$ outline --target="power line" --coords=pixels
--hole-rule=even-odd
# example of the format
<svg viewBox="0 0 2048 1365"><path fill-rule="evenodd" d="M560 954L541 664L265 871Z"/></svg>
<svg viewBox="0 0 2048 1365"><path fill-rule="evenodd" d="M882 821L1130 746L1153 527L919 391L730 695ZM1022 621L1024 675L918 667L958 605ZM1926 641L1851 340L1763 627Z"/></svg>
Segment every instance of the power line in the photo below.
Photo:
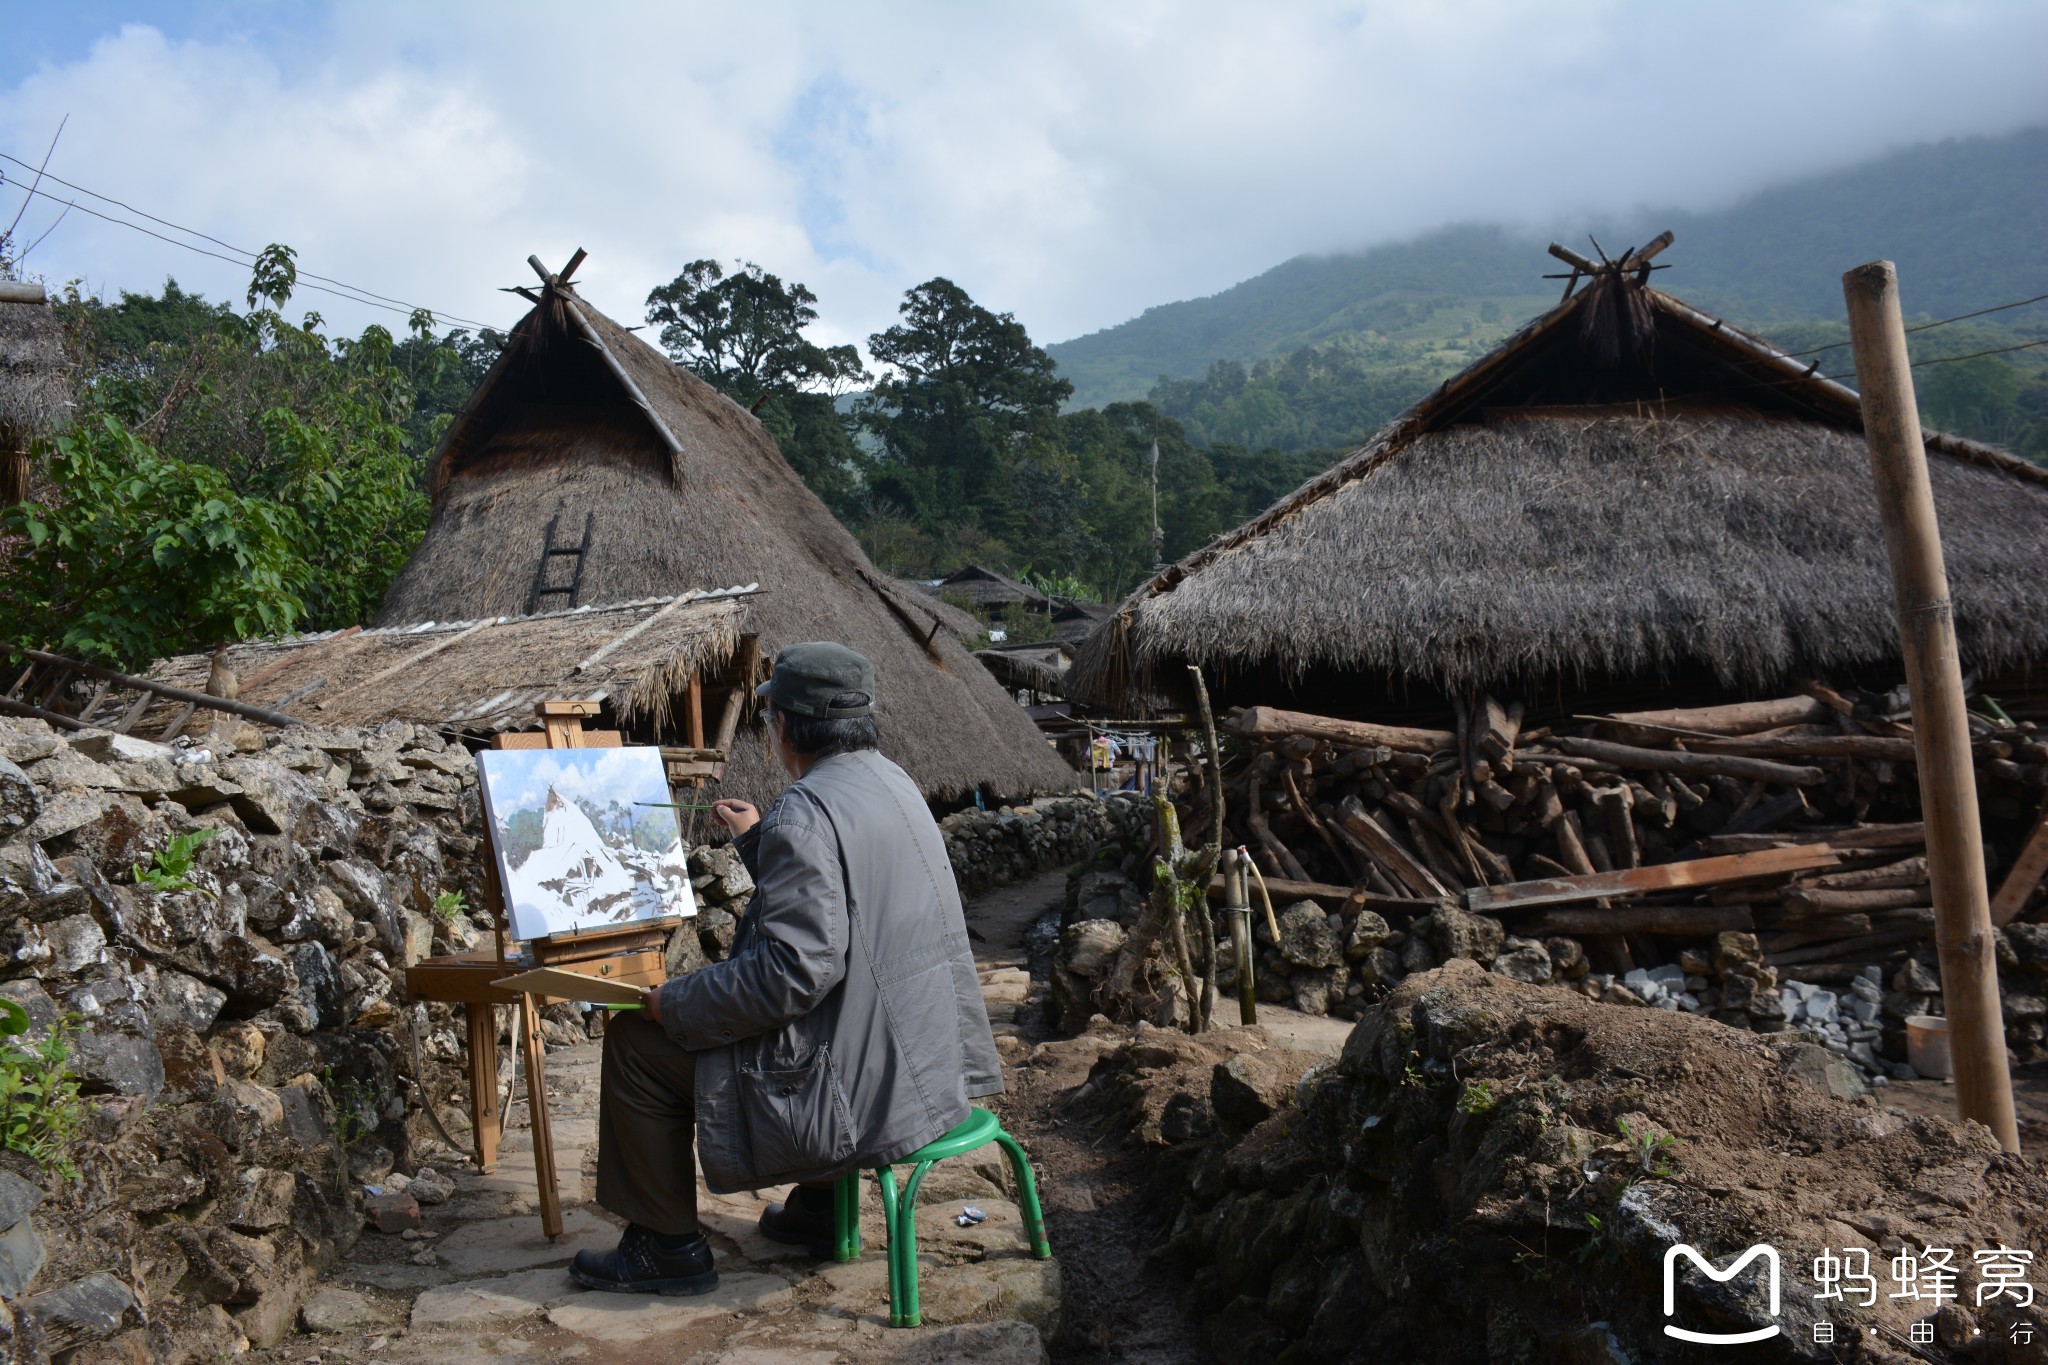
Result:
<svg viewBox="0 0 2048 1365"><path fill-rule="evenodd" d="M177 231L217 245L243 256L250 257L252 263L259 253L226 242L210 235L149 213L123 201L100 193L52 174L42 173L42 177L78 192ZM324 282L373 299L410 308L417 307L404 300L390 297L339 280L305 271L299 271L299 277ZM5 152L0 152L0 158L25 167L28 163Z"/></svg>
<svg viewBox="0 0 2048 1365"><path fill-rule="evenodd" d="M142 225L16 181L7 187L72 208L109 223L122 226L189 251L245 269L251 265L256 254L147 214L142 216L249 257L244 260L207 249L153 230ZM491 324L428 309L309 272L301 271L296 274L301 287L368 306L409 315L416 311L427 311L437 319L481 329L498 330ZM120 203L86 190L78 191L115 205ZM78 188L51 175L47 178L74 189ZM331 287L316 283L303 283L309 280L326 280ZM19 162L16 158L0 152L0 157Z"/></svg>
<svg viewBox="0 0 2048 1365"><path fill-rule="evenodd" d="M1935 321L1920 324L1903 329L1908 334L1918 333L1954 323L2048 300L2048 293L2031 298L1998 305ZM1802 358L1849 346L1851 342L1846 341L1797 352L1784 353L1790 358Z"/></svg>

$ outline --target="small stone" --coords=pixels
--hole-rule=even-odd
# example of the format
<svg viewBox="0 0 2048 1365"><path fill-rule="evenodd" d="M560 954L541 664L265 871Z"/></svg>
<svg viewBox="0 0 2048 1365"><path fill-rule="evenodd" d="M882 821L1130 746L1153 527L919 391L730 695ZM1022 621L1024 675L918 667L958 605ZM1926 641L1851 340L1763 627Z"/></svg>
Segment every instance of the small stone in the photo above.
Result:
<svg viewBox="0 0 2048 1365"><path fill-rule="evenodd" d="M452 1178L427 1167L421 1167L413 1177L408 1190L421 1205L435 1205L444 1203L454 1195L457 1186Z"/></svg>
<svg viewBox="0 0 2048 1365"><path fill-rule="evenodd" d="M367 1196L364 1202L364 1214L369 1225L386 1234L398 1234L409 1228L419 1228L421 1218L419 1202L408 1193L399 1192Z"/></svg>
<svg viewBox="0 0 2048 1365"><path fill-rule="evenodd" d="M307 1332L319 1334L351 1333L386 1324L387 1317L372 1300L362 1294L331 1286L324 1286L301 1309L301 1324Z"/></svg>

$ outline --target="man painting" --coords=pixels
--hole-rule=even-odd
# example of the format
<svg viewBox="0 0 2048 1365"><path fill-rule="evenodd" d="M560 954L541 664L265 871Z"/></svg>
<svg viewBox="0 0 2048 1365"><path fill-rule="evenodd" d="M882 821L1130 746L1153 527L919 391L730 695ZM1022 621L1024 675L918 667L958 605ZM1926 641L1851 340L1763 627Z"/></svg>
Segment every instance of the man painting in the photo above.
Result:
<svg viewBox="0 0 2048 1365"><path fill-rule="evenodd" d="M873 665L846 646L823 642L791 646L777 655L770 680L757 689L772 750L794 781L763 815L743 801L721 800L714 808L758 886L726 959L646 993L644 1011L619 1013L608 1022L602 1072L596 1202L628 1222L615 1250L578 1253L571 1273L589 1287L626 1292L702 1293L717 1285L712 1255L697 1220L693 1143L709 1189L721 1193L797 1182L786 1202L769 1205L760 1222L765 1235L829 1257L833 1230L832 1184L842 1173L901 1157L966 1119L971 1099L1002 1090L1000 1068L972 960L960 899L937 827L910 777L878 752Z"/></svg>

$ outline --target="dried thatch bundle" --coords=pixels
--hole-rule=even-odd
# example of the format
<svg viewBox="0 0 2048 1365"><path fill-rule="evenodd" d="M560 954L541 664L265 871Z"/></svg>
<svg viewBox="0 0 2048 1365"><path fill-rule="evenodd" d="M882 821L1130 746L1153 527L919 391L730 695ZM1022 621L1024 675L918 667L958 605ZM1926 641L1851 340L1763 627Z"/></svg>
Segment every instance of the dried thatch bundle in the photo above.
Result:
<svg viewBox="0 0 2048 1365"><path fill-rule="evenodd" d="M226 661L239 682L239 701L284 709L314 724L369 727L393 718L478 735L533 727L536 703L547 699L606 702L621 723L645 722L656 733L669 727L674 700L692 677L716 676L732 659L744 631L746 598L716 592L694 600L664 598L529 616L379 628L231 645ZM150 671L152 680L199 691L206 687L212 656L202 653L164 659Z"/></svg>
<svg viewBox="0 0 2048 1365"><path fill-rule="evenodd" d="M46 303L41 286L0 281L0 504L18 502L28 495L28 448L33 440L63 426L68 420L69 407L61 324Z"/></svg>
<svg viewBox="0 0 2048 1365"><path fill-rule="evenodd" d="M767 653L805 639L831 638L862 651L877 665L884 747L932 796L952 796L980 786L1008 795L1071 786L1075 778L924 597L875 571L850 535L789 467L760 423L741 408L552 280L436 453L430 478L436 506L427 538L393 585L378 619L380 624L525 613L545 604L614 602L720 583L759 582L765 591L750 602L748 626ZM771 796L785 781L752 726L737 743L725 786L730 794ZM547 545L586 549L544 560Z"/></svg>
<svg viewBox="0 0 2048 1365"><path fill-rule="evenodd" d="M1368 704L1355 679L1461 693L1531 684L1700 676L1735 690L1775 688L1804 672L1892 665L1899 651L1887 560L1856 395L1748 336L1636 282L1610 276L1553 310L1391 423L1370 444L1260 515L1142 585L1079 650L1068 693L1121 709L1177 688L1190 661L1266 687L1314 683L1328 705ZM1927 441L1965 665L1991 671L2048 658L2048 472L1976 443L1936 434Z"/></svg>

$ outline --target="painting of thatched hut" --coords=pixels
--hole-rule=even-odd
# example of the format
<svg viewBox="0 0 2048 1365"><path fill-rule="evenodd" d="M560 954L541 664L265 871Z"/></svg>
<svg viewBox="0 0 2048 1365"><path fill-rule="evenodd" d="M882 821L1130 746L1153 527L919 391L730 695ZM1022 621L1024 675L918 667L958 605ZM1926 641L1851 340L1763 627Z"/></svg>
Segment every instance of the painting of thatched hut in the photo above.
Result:
<svg viewBox="0 0 2048 1365"><path fill-rule="evenodd" d="M67 424L69 412L61 325L49 305L42 284L0 280L0 505L22 501L29 493L29 450L33 441Z"/></svg>
<svg viewBox="0 0 2048 1365"><path fill-rule="evenodd" d="M1122 711L1183 701L1189 663L1202 666L1223 703L1264 702L1351 718L1430 709L1492 689L1558 714L1778 695L1803 676L1888 688L1897 682L1899 644L1887 558L1856 393L1818 371L1850 369L1847 350L1798 359L1649 285L1646 258L1607 270L1392 421L1365 446L1256 517L1141 584L1082 648L1065 681L1070 694ZM2048 698L2048 471L1987 445L1935 432L1926 438L1964 666L2008 702Z"/></svg>
<svg viewBox="0 0 2048 1365"><path fill-rule="evenodd" d="M1071 786L1076 778L925 598L874 569L851 536L786 463L755 417L592 306L561 275L547 275L503 352L444 438L429 467L432 521L423 543L396 579L377 619L378 626L528 614L660 596L708 586L756 583L745 626L768 657L787 644L819 638L837 639L865 653L876 665L884 749L935 799L980 789L1006 796ZM785 782L752 722L737 737L723 791L756 799L773 795Z"/></svg>

